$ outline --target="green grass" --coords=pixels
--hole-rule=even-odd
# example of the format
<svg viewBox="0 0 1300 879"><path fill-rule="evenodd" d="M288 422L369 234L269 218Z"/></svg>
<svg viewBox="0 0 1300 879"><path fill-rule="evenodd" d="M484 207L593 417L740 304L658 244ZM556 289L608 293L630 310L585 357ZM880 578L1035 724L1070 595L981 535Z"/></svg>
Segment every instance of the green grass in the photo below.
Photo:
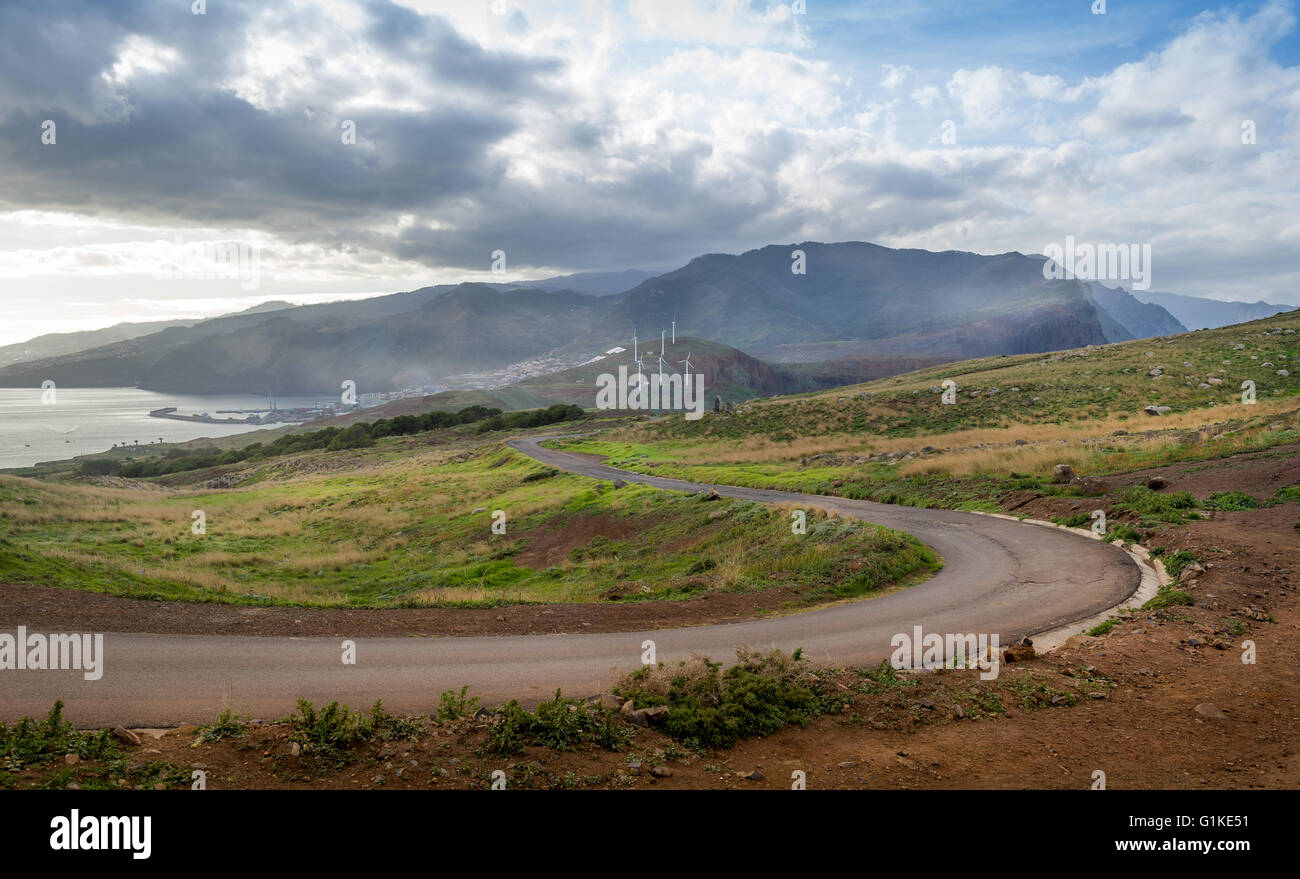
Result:
<svg viewBox="0 0 1300 879"><path fill-rule="evenodd" d="M1258 509L1261 505L1258 499L1244 492L1238 491L1215 492L1202 504L1203 508L1224 511L1240 511Z"/></svg>
<svg viewBox="0 0 1300 879"><path fill-rule="evenodd" d="M562 445L566 448L609 456L609 463L635 471L710 483L817 493L923 507L981 508L1014 491L1032 490L1054 495L1079 496L1077 487L1046 485L1054 462L1068 462L1084 475L1099 476L1266 449L1300 440L1300 375L1276 376L1276 368L1300 358L1300 334L1282 335L1282 328L1300 329L1300 315L1289 314L1230 328L1046 354L995 357L950 364L856 386L747 403L731 413L690 422L677 416ZM1176 523L1197 517L1185 491L1153 498L1130 497L1145 521ZM884 461L879 457L908 437L913 454L932 448L920 458ZM946 377L961 384L957 405L942 405L935 390ZM1261 395L1257 406L1242 406L1237 389L1245 378L1255 381ZM1149 404L1171 405L1174 414L1158 418L1141 412ZM1166 374L1157 380L1146 373L1159 364ZM1023 433L1031 436L1026 447L1014 445Z"/></svg>
<svg viewBox="0 0 1300 879"><path fill-rule="evenodd" d="M1123 620L1119 617L1111 617L1086 632L1087 635L1095 637L1103 635L1107 633Z"/></svg>
<svg viewBox="0 0 1300 879"><path fill-rule="evenodd" d="M1186 491L1171 492L1163 494L1142 486L1135 486L1125 491L1116 507L1118 511L1132 512L1146 519L1152 519L1162 522L1177 524L1186 521L1188 512L1197 506L1197 501L1191 493Z"/></svg>
<svg viewBox="0 0 1300 879"><path fill-rule="evenodd" d="M1142 540L1139 530L1129 523L1109 523L1107 529L1105 537L1107 541L1122 540L1127 544L1138 543Z"/></svg>
<svg viewBox="0 0 1300 879"><path fill-rule="evenodd" d="M260 604L372 607L431 606L497 606L511 603L692 598L710 591L752 592L782 584L814 601L855 597L938 569L935 555L905 534L810 512L806 535L792 534L788 512L749 502L715 501L634 484L621 488L553 470L496 443L429 452L412 437L384 438L343 464L334 452L316 451L277 459L256 469L250 486L233 491L133 492L62 486L0 476L0 580L84 589L141 598ZM190 513L199 508L207 515L207 534L191 534ZM506 534L492 534L493 510L506 513ZM587 539L556 548L555 537L585 532ZM537 542L550 551L529 555Z"/></svg>
<svg viewBox="0 0 1300 879"><path fill-rule="evenodd" d="M943 365L860 385L784 398L781 405L756 405L722 419L705 418L692 423L676 417L646 430L668 440L706 436L721 439L762 435L779 442L808 435L807 425L813 424L821 434L916 436L1004 424L1012 410L1017 421L1030 424L1057 423L1117 414L1138 415L1146 404L1169 405L1177 413L1224 403L1240 403L1240 385L1245 378L1256 382L1260 403L1300 393L1300 375L1277 376L1276 369L1300 358L1300 333L1285 335L1277 331L1286 328L1300 330L1300 316L1289 313L1245 324L1157 339L1146 339L1071 351L983 358ZM941 405L936 389L944 379L954 379L960 387L957 405ZM1166 374L1156 380L1146 375L1153 366L1162 366ZM1210 375L1223 380L1218 385L1206 382Z"/></svg>
<svg viewBox="0 0 1300 879"><path fill-rule="evenodd" d="M1176 582L1182 572L1187 566L1202 561L1197 556L1187 550L1180 550L1170 554L1161 556L1161 560L1171 580Z"/></svg>
<svg viewBox="0 0 1300 879"><path fill-rule="evenodd" d="M1073 691L1056 688L1040 676L1027 672L1002 683L1005 688L1015 695L1022 710L1031 711L1041 708L1059 705L1074 705L1077 696Z"/></svg>
<svg viewBox="0 0 1300 879"><path fill-rule="evenodd" d="M859 669L859 673L863 680L859 688L863 693L872 694L896 688L914 687L920 682L915 676L899 675L888 660L882 660L876 667Z"/></svg>

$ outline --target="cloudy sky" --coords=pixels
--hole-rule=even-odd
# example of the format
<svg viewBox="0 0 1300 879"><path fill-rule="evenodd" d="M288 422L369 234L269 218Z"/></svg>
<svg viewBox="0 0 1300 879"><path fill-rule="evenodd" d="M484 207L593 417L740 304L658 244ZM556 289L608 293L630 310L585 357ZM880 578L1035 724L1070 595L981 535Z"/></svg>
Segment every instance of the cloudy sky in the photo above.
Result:
<svg viewBox="0 0 1300 879"><path fill-rule="evenodd" d="M1105 14L1093 14L1094 0L935 0L777 3L760 0L300 0L270 3L229 0L1 0L0 13L0 344L48 332L225 312L273 298L307 302L502 276L491 274L494 251L504 251L507 278L541 277L573 271L672 268L703 252L737 252L771 243L853 240L932 249L1039 252L1063 240L1152 244L1154 290L1300 304L1300 46L1294 3L1276 0L1217 5L1179 0L1107 0ZM256 276L203 278L205 248L225 242L256 263Z"/></svg>

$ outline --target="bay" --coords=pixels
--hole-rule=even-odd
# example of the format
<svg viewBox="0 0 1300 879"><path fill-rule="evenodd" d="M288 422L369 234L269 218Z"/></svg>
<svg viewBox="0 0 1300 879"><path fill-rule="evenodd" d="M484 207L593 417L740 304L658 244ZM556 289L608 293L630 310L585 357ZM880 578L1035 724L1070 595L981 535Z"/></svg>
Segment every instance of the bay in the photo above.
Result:
<svg viewBox="0 0 1300 879"><path fill-rule="evenodd" d="M57 388L53 405L42 402L42 389L0 388L0 469L31 466L39 462L58 460L108 450L115 444L139 444L144 452L150 443L186 441L204 437L224 437L259 429L257 425L227 425L187 422L149 417L150 410L173 406L182 414L208 413L219 418L242 416L217 414L217 410L267 409L266 397L254 395L197 396L154 392L133 388ZM288 397L275 400L280 408L308 407L324 401L316 398Z"/></svg>

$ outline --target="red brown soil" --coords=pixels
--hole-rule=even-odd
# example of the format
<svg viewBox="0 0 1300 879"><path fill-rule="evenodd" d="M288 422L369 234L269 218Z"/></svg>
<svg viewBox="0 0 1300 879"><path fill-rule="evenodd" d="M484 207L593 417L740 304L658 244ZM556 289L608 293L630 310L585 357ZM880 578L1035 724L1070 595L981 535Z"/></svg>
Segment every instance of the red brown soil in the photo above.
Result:
<svg viewBox="0 0 1300 879"><path fill-rule="evenodd" d="M572 550L585 546L596 537L605 537L616 541L632 536L642 527L653 527L653 520L643 520L637 524L628 519L617 517L607 512L591 515L568 516L563 528L537 530L529 536L528 547L513 557L516 564L538 570L557 565L564 561Z"/></svg>

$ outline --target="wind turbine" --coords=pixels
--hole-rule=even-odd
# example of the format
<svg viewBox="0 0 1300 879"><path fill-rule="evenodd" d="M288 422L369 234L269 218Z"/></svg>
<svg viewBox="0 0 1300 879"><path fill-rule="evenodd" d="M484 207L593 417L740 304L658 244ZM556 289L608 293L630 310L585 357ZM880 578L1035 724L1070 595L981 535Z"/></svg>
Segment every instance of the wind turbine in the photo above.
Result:
<svg viewBox="0 0 1300 879"><path fill-rule="evenodd" d="M661 345L660 354L663 355L665 348L665 341L666 331L661 329Z"/></svg>
<svg viewBox="0 0 1300 879"><path fill-rule="evenodd" d="M661 350L658 360L658 384L660 397L663 393L663 370L665 362L666 362L662 355L663 352ZM661 409L665 408L663 404L664 402L661 398L659 401Z"/></svg>
<svg viewBox="0 0 1300 879"><path fill-rule="evenodd" d="M636 356L635 361L637 367L638 387L639 392L645 385L645 378L643 374L643 366L642 359Z"/></svg>
<svg viewBox="0 0 1300 879"><path fill-rule="evenodd" d="M638 347L637 336L634 330L634 361L640 364L640 360L638 352Z"/></svg>
<svg viewBox="0 0 1300 879"><path fill-rule="evenodd" d="M676 322L674 319L672 322L672 341L675 346L675 326Z"/></svg>
<svg viewBox="0 0 1300 879"><path fill-rule="evenodd" d="M690 358L690 352L689 352L685 359L677 362L684 364L685 368L685 378L683 388L684 392L690 385L690 369L691 365Z"/></svg>

